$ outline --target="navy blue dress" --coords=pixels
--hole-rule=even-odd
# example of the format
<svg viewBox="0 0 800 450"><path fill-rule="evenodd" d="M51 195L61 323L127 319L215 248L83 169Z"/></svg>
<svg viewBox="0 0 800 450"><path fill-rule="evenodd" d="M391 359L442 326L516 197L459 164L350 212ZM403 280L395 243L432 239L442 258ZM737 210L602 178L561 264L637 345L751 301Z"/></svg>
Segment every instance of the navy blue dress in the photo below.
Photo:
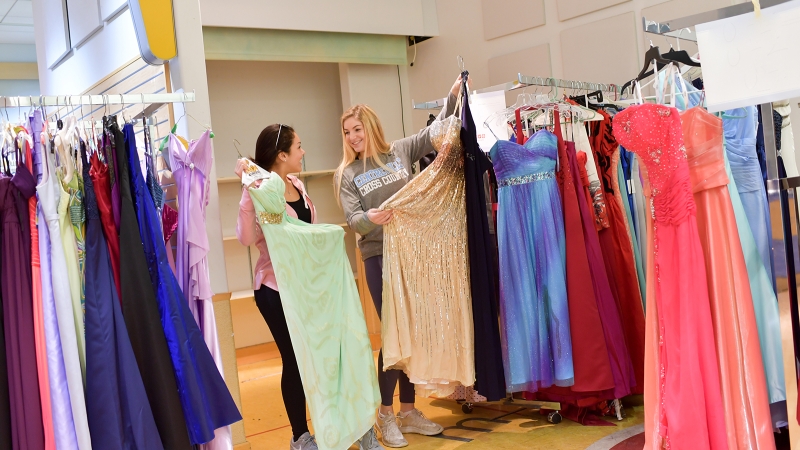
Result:
<svg viewBox="0 0 800 450"><path fill-rule="evenodd" d="M473 313L476 390L490 401L500 400L506 396L506 390L498 318L498 292L495 277L498 271L496 252L490 233L484 186L484 177L487 171L491 172L494 168L488 157L480 148L477 140L476 127L470 111L468 98L465 91L463 103L461 138L465 150L464 171L465 181L468 248L470 267L470 282Z"/></svg>
<svg viewBox="0 0 800 450"><path fill-rule="evenodd" d="M161 450L163 447L148 399L122 313L101 222L93 185L89 172L90 165L86 162L84 169L86 222L85 299L86 364L87 368L86 387L89 394L86 398L87 412L92 443L95 448L110 449L150 449ZM85 161L85 148L82 143L82 153Z"/></svg>
<svg viewBox="0 0 800 450"><path fill-rule="evenodd" d="M126 158L118 155L121 182L125 180L125 170L129 173L132 193L145 253L149 265L151 282L157 298L162 323L170 352L178 386L178 390L192 443L199 444L213 440L215 429L240 421L242 417L214 361L169 264L162 234L160 217L141 171L134 169L140 167L133 126L127 123L124 128Z"/></svg>

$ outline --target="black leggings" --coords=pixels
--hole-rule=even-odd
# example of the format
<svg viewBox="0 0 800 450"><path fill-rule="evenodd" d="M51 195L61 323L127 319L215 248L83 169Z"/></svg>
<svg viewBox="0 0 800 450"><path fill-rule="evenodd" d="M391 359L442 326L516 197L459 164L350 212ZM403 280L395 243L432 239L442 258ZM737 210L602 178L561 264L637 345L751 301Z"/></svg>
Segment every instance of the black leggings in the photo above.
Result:
<svg viewBox="0 0 800 450"><path fill-rule="evenodd" d="M383 358L381 349L378 359L378 377L382 406L392 406L395 388L399 382L400 403L415 403L415 389L413 385L406 374L400 370L393 370L383 371ZM382 255L369 258L364 261L365 267L365 273L369 290L380 319L382 304Z"/></svg>
<svg viewBox="0 0 800 450"><path fill-rule="evenodd" d="M281 391L286 411L291 425L294 438L296 440L305 433L309 431L306 416L306 400L295 354L292 345L279 293L264 285L254 293L256 303L272 334L281 356L283 365L281 380Z"/></svg>

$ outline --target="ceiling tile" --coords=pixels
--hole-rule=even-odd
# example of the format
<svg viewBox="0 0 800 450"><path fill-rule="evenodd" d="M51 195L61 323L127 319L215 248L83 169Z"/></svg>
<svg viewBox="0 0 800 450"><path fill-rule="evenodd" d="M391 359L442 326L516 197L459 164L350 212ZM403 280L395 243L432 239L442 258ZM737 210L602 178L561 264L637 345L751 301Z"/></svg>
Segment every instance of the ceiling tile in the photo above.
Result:
<svg viewBox="0 0 800 450"><path fill-rule="evenodd" d="M10 23L18 24L33 25L33 2L17 1L8 13L2 23L12 24Z"/></svg>
<svg viewBox="0 0 800 450"><path fill-rule="evenodd" d="M0 0L0 20L7 14L15 3L15 0Z"/></svg>

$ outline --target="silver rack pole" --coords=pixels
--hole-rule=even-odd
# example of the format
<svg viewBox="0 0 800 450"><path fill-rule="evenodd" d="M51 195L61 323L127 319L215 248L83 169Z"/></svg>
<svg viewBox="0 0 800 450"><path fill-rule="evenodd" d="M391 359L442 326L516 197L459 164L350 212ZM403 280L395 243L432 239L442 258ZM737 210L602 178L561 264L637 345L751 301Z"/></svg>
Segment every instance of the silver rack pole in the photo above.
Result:
<svg viewBox="0 0 800 450"><path fill-rule="evenodd" d="M570 89L590 91L600 91L610 93L617 93L621 91L620 87L614 84L608 84L587 82L566 80L549 77L541 77L527 76L520 73L517 80L476 90L471 93L476 94L503 91L509 91L531 86L554 87L566 89ZM431 110L432 109L440 109L444 107L445 99L437 99L437 100L421 103L413 103L413 109Z"/></svg>
<svg viewBox="0 0 800 450"><path fill-rule="evenodd" d="M10 108L52 106L58 107L100 105L158 104L175 103L184 103L195 102L195 92L186 93L150 94L127 94L81 95L49 96L30 96L8 97L0 96L0 108Z"/></svg>
<svg viewBox="0 0 800 450"><path fill-rule="evenodd" d="M691 34L680 35L679 31L687 28L691 28L699 24L710 22L749 13L754 11L754 5L749 1L722 8L676 19L660 22L648 20L644 17L642 18L644 31L648 33L664 35L668 35L671 37L679 37L682 39L696 41L696 35ZM760 0L760 7L763 9L785 3L792 0Z"/></svg>

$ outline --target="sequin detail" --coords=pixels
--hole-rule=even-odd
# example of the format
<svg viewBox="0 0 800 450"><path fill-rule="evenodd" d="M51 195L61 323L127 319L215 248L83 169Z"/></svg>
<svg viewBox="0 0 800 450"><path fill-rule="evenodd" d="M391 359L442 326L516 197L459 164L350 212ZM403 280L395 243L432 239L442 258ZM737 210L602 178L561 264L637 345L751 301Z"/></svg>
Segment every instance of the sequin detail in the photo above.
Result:
<svg viewBox="0 0 800 450"><path fill-rule="evenodd" d="M439 153L433 163L382 205L381 209L391 209L395 218L384 227L383 350L384 369L402 369L416 386L416 395L426 397L433 393L442 397L452 394L458 384L469 386L475 382L474 345L469 268L467 253L466 206L464 171L464 150L460 139L461 119L452 116L434 123L429 128L431 142Z"/></svg>
<svg viewBox="0 0 800 450"><path fill-rule="evenodd" d="M498 187L504 187L516 185L525 184L548 179L552 179L556 176L554 171L549 171L547 172L542 172L521 176L503 179L504 180L498 180Z"/></svg>
<svg viewBox="0 0 800 450"><path fill-rule="evenodd" d="M260 224L281 224L283 217L283 213L277 213L259 212L257 215L257 219Z"/></svg>

